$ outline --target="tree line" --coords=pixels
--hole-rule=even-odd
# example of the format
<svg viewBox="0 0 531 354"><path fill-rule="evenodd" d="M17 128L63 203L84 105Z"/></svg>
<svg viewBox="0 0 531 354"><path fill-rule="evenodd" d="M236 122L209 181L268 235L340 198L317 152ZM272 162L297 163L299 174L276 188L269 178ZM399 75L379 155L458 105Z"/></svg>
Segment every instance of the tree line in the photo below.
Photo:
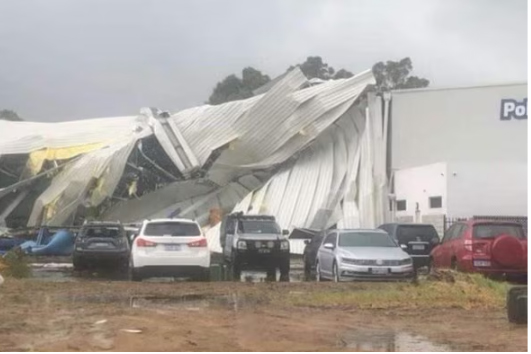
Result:
<svg viewBox="0 0 531 354"><path fill-rule="evenodd" d="M257 89L271 81L271 78L255 68L247 67L242 70L241 78L234 74L228 76L224 79L216 84L209 98L208 103L212 105L216 105L236 100L244 99L254 96L253 92ZM376 80L376 85L370 89L381 92L396 89L424 88L431 82L427 79L411 75L413 68L411 58L407 57L397 61L379 62L373 65L372 70ZM287 73L298 66L308 79L316 78L322 80L331 80L349 78L355 75L353 73L344 68L337 71L323 60L320 56L310 56L302 63L290 66L287 70Z"/></svg>

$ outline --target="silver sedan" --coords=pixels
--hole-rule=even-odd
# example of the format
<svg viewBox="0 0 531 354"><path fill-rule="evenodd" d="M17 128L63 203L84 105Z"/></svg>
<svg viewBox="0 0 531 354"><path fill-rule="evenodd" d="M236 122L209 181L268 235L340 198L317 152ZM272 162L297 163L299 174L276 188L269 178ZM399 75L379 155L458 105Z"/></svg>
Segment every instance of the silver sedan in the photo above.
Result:
<svg viewBox="0 0 531 354"><path fill-rule="evenodd" d="M317 255L316 265L317 281L326 279L338 282L348 280L410 280L416 278L411 257L385 232L381 230L336 230L331 232L324 238Z"/></svg>

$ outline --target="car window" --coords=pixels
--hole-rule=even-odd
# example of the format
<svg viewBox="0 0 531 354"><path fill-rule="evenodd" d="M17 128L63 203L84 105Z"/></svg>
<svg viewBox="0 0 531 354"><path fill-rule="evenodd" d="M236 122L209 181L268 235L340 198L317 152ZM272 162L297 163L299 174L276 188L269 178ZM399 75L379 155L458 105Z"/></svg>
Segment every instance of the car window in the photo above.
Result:
<svg viewBox="0 0 531 354"><path fill-rule="evenodd" d="M330 243L336 246L337 236L337 235L335 232L327 235L323 244Z"/></svg>
<svg viewBox="0 0 531 354"><path fill-rule="evenodd" d="M449 229L448 228L444 234L443 238L441 242L442 243L448 242L452 237L452 235L454 231L457 226L457 224L453 224Z"/></svg>
<svg viewBox="0 0 531 354"><path fill-rule="evenodd" d="M96 237L101 238L114 237L118 237L122 236L121 229L119 226L108 226L98 225L96 226L91 226L85 227L81 233L80 237Z"/></svg>
<svg viewBox="0 0 531 354"><path fill-rule="evenodd" d="M201 231L195 223L185 222L178 222L172 221L170 222L151 222L147 224L143 233L146 236L171 236L175 237L182 236L201 236Z"/></svg>
<svg viewBox="0 0 531 354"><path fill-rule="evenodd" d="M324 234L322 233L318 233L312 238L310 243L313 245L317 244L321 244L324 237Z"/></svg>
<svg viewBox="0 0 531 354"><path fill-rule="evenodd" d="M457 224L452 234L452 240L456 239L460 239L463 235L464 231L466 230L467 226L463 224Z"/></svg>
<svg viewBox="0 0 531 354"><path fill-rule="evenodd" d="M342 232L339 236L339 240L338 245L342 247L399 247L396 243L389 235L385 233L373 232Z"/></svg>
<svg viewBox="0 0 531 354"><path fill-rule="evenodd" d="M473 239L485 239L494 238L501 235L510 235L520 239L525 239L526 237L523 228L520 224L515 224L509 223L505 224L495 223L483 223L474 225L473 230Z"/></svg>
<svg viewBox="0 0 531 354"><path fill-rule="evenodd" d="M254 220L250 221L242 220L238 223L238 231L242 233L251 234L277 234L281 233L280 227L278 225L275 221L261 220Z"/></svg>
<svg viewBox="0 0 531 354"><path fill-rule="evenodd" d="M434 238L438 238L437 232L433 226L429 225L402 225L398 227L397 236L398 240L402 243L406 243L410 242L419 241L431 242Z"/></svg>
<svg viewBox="0 0 531 354"><path fill-rule="evenodd" d="M227 232L225 233L233 235L235 232L235 221L233 219L229 219L227 220L226 221L227 224L226 228Z"/></svg>

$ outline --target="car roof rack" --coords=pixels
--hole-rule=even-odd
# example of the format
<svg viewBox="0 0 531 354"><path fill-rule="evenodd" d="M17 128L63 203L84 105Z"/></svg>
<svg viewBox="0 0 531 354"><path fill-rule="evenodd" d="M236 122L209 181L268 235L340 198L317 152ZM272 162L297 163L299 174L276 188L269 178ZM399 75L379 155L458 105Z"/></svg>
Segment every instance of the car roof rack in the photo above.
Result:
<svg viewBox="0 0 531 354"><path fill-rule="evenodd" d="M229 218L234 218L240 220L263 220L276 221L275 217L271 215L255 215L243 214L243 212L237 212L228 215Z"/></svg>

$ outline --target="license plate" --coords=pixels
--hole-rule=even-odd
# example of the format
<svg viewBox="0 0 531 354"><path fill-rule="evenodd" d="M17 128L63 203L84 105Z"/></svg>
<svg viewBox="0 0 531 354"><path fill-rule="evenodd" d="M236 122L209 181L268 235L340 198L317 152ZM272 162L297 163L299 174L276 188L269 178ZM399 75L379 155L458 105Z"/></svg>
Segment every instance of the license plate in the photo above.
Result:
<svg viewBox="0 0 531 354"><path fill-rule="evenodd" d="M107 243L93 243L92 246L95 247L108 247L109 244Z"/></svg>
<svg viewBox="0 0 531 354"><path fill-rule="evenodd" d="M262 253L262 254L266 253L270 253L271 252L270 249L260 249L259 248L258 253Z"/></svg>
<svg viewBox="0 0 531 354"><path fill-rule="evenodd" d="M412 248L414 250L424 250L425 248L425 246L423 245L413 245Z"/></svg>
<svg viewBox="0 0 531 354"><path fill-rule="evenodd" d="M179 245L165 245L164 247L166 251L179 251L181 250L181 246Z"/></svg>
<svg viewBox="0 0 531 354"><path fill-rule="evenodd" d="M489 261L479 260L475 260L474 262L474 266L481 267L489 267L491 266L491 262Z"/></svg>
<svg viewBox="0 0 531 354"><path fill-rule="evenodd" d="M388 273L388 269L386 268L373 268L372 271L373 274L386 274Z"/></svg>

